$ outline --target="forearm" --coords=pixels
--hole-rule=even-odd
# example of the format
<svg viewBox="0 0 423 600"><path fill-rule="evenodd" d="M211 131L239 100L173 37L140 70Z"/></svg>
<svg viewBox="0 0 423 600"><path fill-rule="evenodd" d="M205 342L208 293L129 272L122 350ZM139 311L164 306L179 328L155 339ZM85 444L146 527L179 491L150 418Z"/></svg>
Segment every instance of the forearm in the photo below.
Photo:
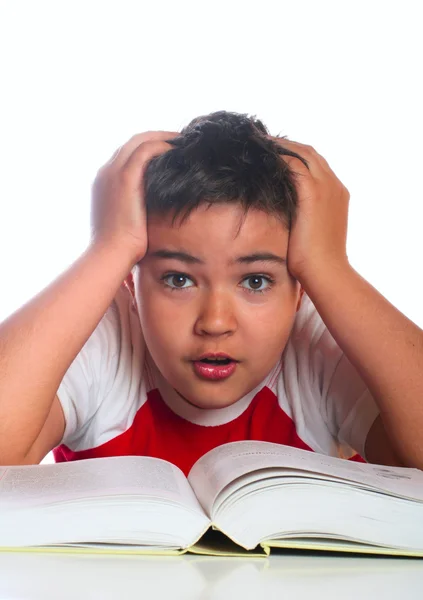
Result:
<svg viewBox="0 0 423 600"><path fill-rule="evenodd" d="M303 286L336 341L363 378L379 407L384 425L393 447L406 466L423 467L423 332L391 304L347 263L324 265L303 278Z"/></svg>
<svg viewBox="0 0 423 600"><path fill-rule="evenodd" d="M70 268L49 286L0 325L0 456L7 456L11 451L24 454L32 445L44 425L60 383L66 371L106 311L120 285L132 266L125 254L113 248L104 246L91 246Z"/></svg>

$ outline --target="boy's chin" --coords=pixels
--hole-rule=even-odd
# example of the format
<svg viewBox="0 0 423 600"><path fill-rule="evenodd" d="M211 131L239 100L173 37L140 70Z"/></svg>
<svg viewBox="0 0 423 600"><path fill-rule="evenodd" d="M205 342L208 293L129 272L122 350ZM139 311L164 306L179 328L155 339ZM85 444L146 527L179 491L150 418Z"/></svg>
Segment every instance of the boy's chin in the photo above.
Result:
<svg viewBox="0 0 423 600"><path fill-rule="evenodd" d="M188 398L182 394L177 390L175 390L187 403L194 407L205 410L225 408L230 406L236 403L242 396L238 398L236 397L232 399L208 399L200 398L202 399L192 398Z"/></svg>

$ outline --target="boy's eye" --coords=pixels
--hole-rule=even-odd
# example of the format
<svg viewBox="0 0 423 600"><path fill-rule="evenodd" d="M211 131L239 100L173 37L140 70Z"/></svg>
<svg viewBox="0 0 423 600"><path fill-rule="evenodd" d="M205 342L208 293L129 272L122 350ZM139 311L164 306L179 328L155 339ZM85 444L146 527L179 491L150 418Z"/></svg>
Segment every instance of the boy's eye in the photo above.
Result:
<svg viewBox="0 0 423 600"><path fill-rule="evenodd" d="M171 274L163 277L162 279L165 283L167 285L173 289L183 289L192 286L185 283L191 282L192 285L192 280L188 277L182 274Z"/></svg>
<svg viewBox="0 0 423 600"><path fill-rule="evenodd" d="M249 291L253 291L260 292L267 290L267 288L271 287L272 283L268 277L261 276L257 275L247 277L242 283L248 282L249 286L245 288ZM262 287L264 283L267 286ZM244 287L246 286L241 286Z"/></svg>
<svg viewBox="0 0 423 600"><path fill-rule="evenodd" d="M241 286L249 292L252 293L262 293L269 290L274 283L274 280L267 276L261 275L250 275L241 282ZM162 276L161 279L167 287L168 287L172 290L180 290L192 287L194 284L191 278L182 273L173 273Z"/></svg>

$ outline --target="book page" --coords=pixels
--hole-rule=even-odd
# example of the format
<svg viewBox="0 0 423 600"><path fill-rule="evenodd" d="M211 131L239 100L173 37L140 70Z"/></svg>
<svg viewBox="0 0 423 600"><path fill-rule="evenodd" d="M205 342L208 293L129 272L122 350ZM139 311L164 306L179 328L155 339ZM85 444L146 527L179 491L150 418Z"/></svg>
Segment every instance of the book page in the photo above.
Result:
<svg viewBox="0 0 423 600"><path fill-rule="evenodd" d="M0 509L34 506L56 502L97 497L134 495L173 501L182 504L202 513L203 512L187 480L181 470L170 463L163 460L149 457L127 456L98 458L56 464L32 465L5 467L0 468Z"/></svg>
<svg viewBox="0 0 423 600"><path fill-rule="evenodd" d="M206 513L210 516L213 504L217 496L229 483L249 473L260 470L274 468L286 469L286 475L291 476L292 470L299 471L305 477L309 477L316 473L359 483L367 487L408 498L423 501L423 472L417 469L358 463L291 447L267 442L253 441L240 441L220 446L210 451L196 462L188 475L188 479ZM264 471L263 479L267 478Z"/></svg>

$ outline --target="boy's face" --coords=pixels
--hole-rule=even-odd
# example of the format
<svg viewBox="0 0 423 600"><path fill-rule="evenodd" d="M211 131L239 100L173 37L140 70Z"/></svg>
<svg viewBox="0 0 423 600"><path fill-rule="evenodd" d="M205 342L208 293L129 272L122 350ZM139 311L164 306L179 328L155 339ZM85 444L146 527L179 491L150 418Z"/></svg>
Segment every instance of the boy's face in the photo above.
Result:
<svg viewBox="0 0 423 600"><path fill-rule="evenodd" d="M288 231L278 218L256 210L249 211L241 228L242 208L237 204L220 204L209 207L203 203L182 225L171 223L171 217L151 217L148 223L148 252L135 272L135 294L145 341L153 360L168 383L188 402L200 408L221 408L231 405L253 389L268 375L279 359L288 339L301 299L302 289L287 270ZM228 368L200 362L198 358L211 353L223 353L238 361ZM272 260L257 255L275 255ZM182 254L172 258L171 253Z"/></svg>

